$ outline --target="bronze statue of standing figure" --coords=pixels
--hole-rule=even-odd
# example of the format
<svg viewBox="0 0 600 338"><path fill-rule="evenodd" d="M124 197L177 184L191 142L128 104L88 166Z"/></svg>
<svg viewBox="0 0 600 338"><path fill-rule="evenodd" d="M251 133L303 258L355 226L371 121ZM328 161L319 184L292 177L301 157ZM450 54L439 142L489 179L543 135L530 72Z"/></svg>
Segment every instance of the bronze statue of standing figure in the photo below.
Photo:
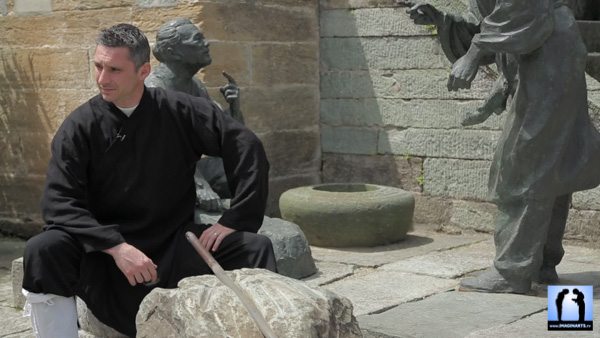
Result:
<svg viewBox="0 0 600 338"><path fill-rule="evenodd" d="M209 44L200 30L189 19L177 18L166 23L160 27L157 33L153 54L160 63L145 80L146 87L158 87L183 92L191 95L208 98L210 97L203 83L195 76L199 70L211 64L212 60L209 51ZM219 211L223 209L222 199L231 198L221 158L203 157L197 164L195 177L197 201L200 208L207 211ZM219 89L230 106L224 111L243 124L243 115L240 109L240 90L235 81L229 74L222 72L228 83Z"/></svg>
<svg viewBox="0 0 600 338"><path fill-rule="evenodd" d="M439 40L447 57L453 64L447 86L450 91L469 88L480 66L495 61L503 77L497 91L490 96L478 114L467 116L463 124L481 123L492 112L502 111L507 97L513 95L507 118L492 161L489 182L489 197L498 207L494 239L496 251L493 267L475 277L462 279L461 290L488 292L528 293L533 282L555 283L559 280L556 269L564 254L562 243L572 192L595 188L600 182L600 135L591 123L588 110L585 70L587 52L571 11L562 0L471 0L471 14L468 19L444 13L429 4L413 4L407 12L416 24L436 26ZM397 1L402 5L407 5L408 1Z"/></svg>

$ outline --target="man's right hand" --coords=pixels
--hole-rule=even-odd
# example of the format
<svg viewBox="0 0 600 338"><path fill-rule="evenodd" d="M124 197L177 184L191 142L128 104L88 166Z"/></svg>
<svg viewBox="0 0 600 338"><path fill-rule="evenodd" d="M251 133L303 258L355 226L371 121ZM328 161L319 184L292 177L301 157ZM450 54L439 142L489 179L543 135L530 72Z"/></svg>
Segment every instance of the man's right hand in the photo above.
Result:
<svg viewBox="0 0 600 338"><path fill-rule="evenodd" d="M126 243L122 243L118 245L102 251L112 256L116 264L126 277L130 285L134 286L139 283L156 282L158 278L157 273L157 267L150 258L147 257L143 252L131 245Z"/></svg>
<svg viewBox="0 0 600 338"><path fill-rule="evenodd" d="M410 16L414 23L418 25L434 25L438 26L441 24L443 17L443 13L436 9L433 5L424 3L426 4L416 4L406 11Z"/></svg>

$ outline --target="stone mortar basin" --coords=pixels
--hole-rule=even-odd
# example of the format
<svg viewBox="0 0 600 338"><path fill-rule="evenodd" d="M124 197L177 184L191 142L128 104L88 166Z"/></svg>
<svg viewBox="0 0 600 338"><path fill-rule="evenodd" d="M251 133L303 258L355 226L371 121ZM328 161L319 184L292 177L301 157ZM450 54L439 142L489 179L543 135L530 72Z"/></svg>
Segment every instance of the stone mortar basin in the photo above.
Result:
<svg viewBox="0 0 600 338"><path fill-rule="evenodd" d="M376 246L389 244L405 239L407 232L411 229L415 202L414 197L411 193L398 188L379 185L358 183L333 183L307 186L290 189L282 194L279 201L282 218L299 225L311 245L329 247Z"/></svg>

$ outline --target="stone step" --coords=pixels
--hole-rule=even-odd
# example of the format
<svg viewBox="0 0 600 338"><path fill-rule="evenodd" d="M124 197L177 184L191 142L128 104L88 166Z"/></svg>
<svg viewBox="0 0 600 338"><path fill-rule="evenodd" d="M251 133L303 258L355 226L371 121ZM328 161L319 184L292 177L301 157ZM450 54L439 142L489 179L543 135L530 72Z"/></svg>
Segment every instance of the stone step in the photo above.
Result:
<svg viewBox="0 0 600 338"><path fill-rule="evenodd" d="M600 81L600 52L596 52L588 54L586 72L597 80Z"/></svg>
<svg viewBox="0 0 600 338"><path fill-rule="evenodd" d="M577 21L579 28L580 32L585 43L589 53L600 52L600 21L590 21L581 20Z"/></svg>

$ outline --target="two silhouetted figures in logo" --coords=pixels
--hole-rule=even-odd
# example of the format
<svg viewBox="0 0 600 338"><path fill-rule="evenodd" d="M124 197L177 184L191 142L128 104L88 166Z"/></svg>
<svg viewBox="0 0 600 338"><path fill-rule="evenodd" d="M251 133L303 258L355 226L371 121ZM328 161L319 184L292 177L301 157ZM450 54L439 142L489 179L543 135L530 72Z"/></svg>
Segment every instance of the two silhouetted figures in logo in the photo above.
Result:
<svg viewBox="0 0 600 338"><path fill-rule="evenodd" d="M585 309L584 294L576 288L574 288L573 293L577 297L570 299L577 304L579 316L578 321L584 321L585 313ZM564 289L558 293L555 303L556 302L558 317L558 321L562 321L562 306L565 296L569 293L569 289Z"/></svg>

